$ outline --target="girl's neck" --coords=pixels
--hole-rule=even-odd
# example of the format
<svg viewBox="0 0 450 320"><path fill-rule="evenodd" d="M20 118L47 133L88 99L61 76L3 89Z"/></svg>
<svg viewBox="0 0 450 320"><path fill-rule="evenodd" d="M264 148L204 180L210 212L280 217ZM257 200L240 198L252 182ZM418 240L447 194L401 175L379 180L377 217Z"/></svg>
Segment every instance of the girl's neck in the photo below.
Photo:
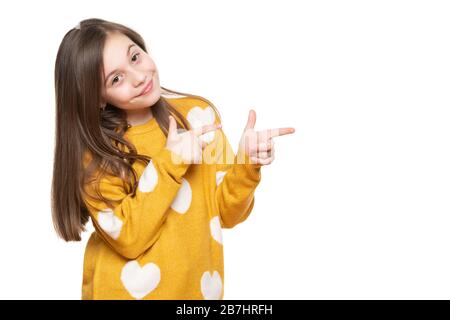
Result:
<svg viewBox="0 0 450 320"><path fill-rule="evenodd" d="M153 114L150 106L147 108L140 109L134 110L127 110L127 121L129 125L134 126L140 125L146 123L153 118Z"/></svg>

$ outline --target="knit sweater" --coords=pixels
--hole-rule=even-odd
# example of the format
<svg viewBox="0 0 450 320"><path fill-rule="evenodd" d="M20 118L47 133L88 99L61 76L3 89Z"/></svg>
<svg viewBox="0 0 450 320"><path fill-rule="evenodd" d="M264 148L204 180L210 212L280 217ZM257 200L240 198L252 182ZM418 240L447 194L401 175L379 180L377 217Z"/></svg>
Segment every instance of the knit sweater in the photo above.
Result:
<svg viewBox="0 0 450 320"><path fill-rule="evenodd" d="M152 157L147 166L140 160L132 164L138 175L139 183L134 197L126 192L123 180L116 176L106 175L100 180L85 185L85 189L89 194L93 189L93 183L97 183L103 196L113 200L118 204L111 208L101 201L88 197L84 199L95 230L88 240L84 257L82 299L224 299L224 269L222 228L231 228L247 219L254 205L254 192L261 179L261 164L242 164L241 157L248 161L248 156L243 153L235 154L222 129L202 134L201 139L209 144L203 151L204 163L196 164L184 163L178 155L166 148L166 137L154 117L146 123L130 127L123 136L134 145L139 153ZM206 101L195 97L176 96L166 98L189 122L193 128L220 122L216 113Z"/></svg>

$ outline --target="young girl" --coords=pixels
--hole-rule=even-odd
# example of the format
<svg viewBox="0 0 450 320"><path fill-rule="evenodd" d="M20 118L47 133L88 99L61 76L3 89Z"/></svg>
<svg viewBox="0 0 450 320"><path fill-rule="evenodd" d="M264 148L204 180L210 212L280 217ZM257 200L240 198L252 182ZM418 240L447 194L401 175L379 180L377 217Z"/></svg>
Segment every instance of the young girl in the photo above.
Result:
<svg viewBox="0 0 450 320"><path fill-rule="evenodd" d="M56 117L56 140L52 192L53 221L58 235L66 241L79 241L85 225L90 218L95 229L88 241L85 253L82 289L82 299L223 299L224 267L221 228L231 228L248 218L254 204L254 191L260 181L261 166L269 164L275 159L273 137L295 132L293 128L282 128L255 132L256 114L252 109L235 155L221 128L219 113L212 103L202 97L169 90L160 86L158 71L140 35L125 26L99 19L86 19L66 34L58 50L55 67Z"/></svg>

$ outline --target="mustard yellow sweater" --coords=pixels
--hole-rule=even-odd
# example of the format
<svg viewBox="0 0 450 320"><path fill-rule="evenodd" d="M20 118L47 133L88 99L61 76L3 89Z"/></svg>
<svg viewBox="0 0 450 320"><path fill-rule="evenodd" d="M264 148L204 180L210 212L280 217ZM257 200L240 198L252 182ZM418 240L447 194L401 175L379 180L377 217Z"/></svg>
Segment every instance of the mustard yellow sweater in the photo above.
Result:
<svg viewBox="0 0 450 320"><path fill-rule="evenodd" d="M231 228L248 218L254 204L254 192L260 180L261 164L241 164L237 159L243 154L235 155L226 137L221 129L203 135L202 139L210 144L204 149L203 154L211 155L214 162L191 164L180 163L181 158L165 147L166 139L155 118L146 123L129 128L125 137L136 146L138 152L153 158L146 167L141 161L132 164L140 179L135 198L126 193L122 180L118 177L106 176L99 183L101 192L105 197L117 200L118 205L109 209L106 204L90 198L85 198L95 230L89 238L85 251L82 290L82 299L223 299L224 275L223 246L220 228ZM181 96L167 99L176 109L182 113L193 127L220 122L216 113L205 101L195 98ZM92 190L90 185L86 185L86 191Z"/></svg>

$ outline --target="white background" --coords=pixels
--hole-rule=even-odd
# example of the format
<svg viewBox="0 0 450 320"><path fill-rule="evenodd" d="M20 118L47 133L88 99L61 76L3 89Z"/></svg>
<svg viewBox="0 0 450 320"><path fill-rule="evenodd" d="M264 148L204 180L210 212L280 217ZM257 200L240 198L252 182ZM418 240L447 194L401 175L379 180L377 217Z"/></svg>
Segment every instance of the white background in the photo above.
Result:
<svg viewBox="0 0 450 320"><path fill-rule="evenodd" d="M0 299L80 299L83 255L89 233L84 233L82 242L67 243L57 238L51 222L50 197L54 140L54 65L57 49L65 33L83 19L96 17L125 24L142 34L159 69L162 86L176 90L201 95L212 101L221 112L224 130L235 149L251 108L257 111L256 130L288 126L296 127L295 134L276 138L276 160L262 169L262 181L255 194L255 207L247 221L224 233L225 263L225 299L450 299L450 200L450 4L446 1L191 1L79 1L17 1L0 3L1 127L2 145Z"/></svg>

